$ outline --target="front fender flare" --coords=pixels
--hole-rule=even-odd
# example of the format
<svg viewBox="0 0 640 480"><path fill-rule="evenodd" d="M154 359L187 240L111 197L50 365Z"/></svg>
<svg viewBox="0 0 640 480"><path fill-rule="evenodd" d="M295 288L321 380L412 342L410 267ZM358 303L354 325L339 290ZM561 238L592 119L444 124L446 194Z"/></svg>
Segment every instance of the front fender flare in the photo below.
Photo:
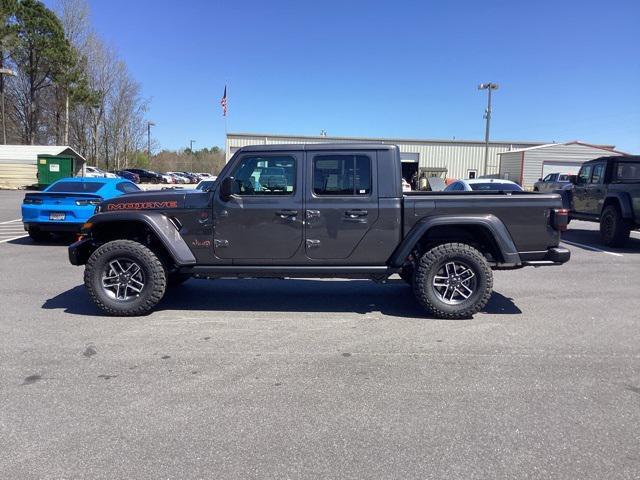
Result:
<svg viewBox="0 0 640 480"><path fill-rule="evenodd" d="M196 264L196 259L186 243L174 225L167 216L160 212L120 212L107 212L94 215L86 222L92 224L91 229L96 226L116 222L134 222L143 224L151 230L166 249L177 266L187 266Z"/></svg>
<svg viewBox="0 0 640 480"><path fill-rule="evenodd" d="M497 217L493 215L444 215L442 216L431 216L423 218L415 224L395 251L390 258L389 263L392 267L397 268L402 266L405 260L421 239L432 228L438 226L479 226L487 229L496 243L503 258L501 265L517 266L521 265L521 261L518 252L506 227L502 221Z"/></svg>

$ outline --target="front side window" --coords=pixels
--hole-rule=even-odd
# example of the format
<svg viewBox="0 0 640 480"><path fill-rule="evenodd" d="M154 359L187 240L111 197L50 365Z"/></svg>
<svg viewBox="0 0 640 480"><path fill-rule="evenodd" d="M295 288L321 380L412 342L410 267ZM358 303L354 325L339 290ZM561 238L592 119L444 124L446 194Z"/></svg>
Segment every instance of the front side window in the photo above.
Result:
<svg viewBox="0 0 640 480"><path fill-rule="evenodd" d="M550 182L554 180L554 174L548 174L543 180L543 182Z"/></svg>
<svg viewBox="0 0 640 480"><path fill-rule="evenodd" d="M621 162L616 164L615 169L615 180L621 182L636 182L640 181L640 162Z"/></svg>
<svg viewBox="0 0 640 480"><path fill-rule="evenodd" d="M590 165L586 165L588 166L583 166L580 171L578 177L578 183L581 184L585 184L589 182L591 176L592 166Z"/></svg>
<svg viewBox="0 0 640 480"><path fill-rule="evenodd" d="M317 195L338 195L342 196L351 195L369 195L371 192L371 163L370 158L364 155L319 155L314 158L313 165L313 192Z"/></svg>
<svg viewBox="0 0 640 480"><path fill-rule="evenodd" d="M592 176L591 178L591 182L592 184L596 184L601 183L604 173L604 169L605 165L601 163L602 164L596 164L593 168Z"/></svg>
<svg viewBox="0 0 640 480"><path fill-rule="evenodd" d="M234 182L233 194L242 196L257 195L292 195L295 189L296 171L296 163L294 158L290 156L251 156L242 159L232 175Z"/></svg>

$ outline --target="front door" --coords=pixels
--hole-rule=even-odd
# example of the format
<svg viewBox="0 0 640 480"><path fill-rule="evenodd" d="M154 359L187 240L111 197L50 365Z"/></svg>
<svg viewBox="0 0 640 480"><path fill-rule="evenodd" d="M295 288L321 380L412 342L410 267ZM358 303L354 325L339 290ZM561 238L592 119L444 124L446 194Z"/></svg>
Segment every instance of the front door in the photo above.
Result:
<svg viewBox="0 0 640 480"><path fill-rule="evenodd" d="M377 160L375 151L354 151L347 154L328 151L307 152L308 171L306 175L305 247L307 257L320 260L341 259L348 258L378 219Z"/></svg>
<svg viewBox="0 0 640 480"><path fill-rule="evenodd" d="M604 192L602 183L604 179L605 167L605 162L601 163L594 163L590 181L586 189L586 198L587 212L593 215L599 215L600 213Z"/></svg>
<svg viewBox="0 0 640 480"><path fill-rule="evenodd" d="M583 165L578 175L576 184L573 193L573 208L576 213L581 214L589 214L588 205L588 186L590 181L592 169L592 165Z"/></svg>
<svg viewBox="0 0 640 480"><path fill-rule="evenodd" d="M214 252L218 258L235 259L247 263L257 259L287 259L295 255L296 251L301 247L303 234L302 188L303 168L302 152L289 152L269 154L253 154L249 152L238 159L238 163L229 175L234 178L233 194L227 202L216 195L214 202Z"/></svg>

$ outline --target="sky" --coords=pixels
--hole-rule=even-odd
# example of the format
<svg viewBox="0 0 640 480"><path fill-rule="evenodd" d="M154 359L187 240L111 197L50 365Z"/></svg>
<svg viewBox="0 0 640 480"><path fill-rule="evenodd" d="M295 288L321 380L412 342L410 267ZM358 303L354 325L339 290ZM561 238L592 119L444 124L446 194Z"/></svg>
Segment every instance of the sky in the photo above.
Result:
<svg viewBox="0 0 640 480"><path fill-rule="evenodd" d="M225 124L219 101L227 84L229 110L225 128L230 132L245 132L317 135L324 129L329 135L401 138L483 139L486 92L476 90L479 82L497 82L500 88L494 93L491 138L497 140L569 141L577 139L592 143L613 145L626 152L640 154L640 1L542 0L427 1L320 1L90 0L93 24L99 35L119 52L151 101L149 119L156 123L152 134L162 148L181 149L195 139L194 148L224 146Z"/></svg>

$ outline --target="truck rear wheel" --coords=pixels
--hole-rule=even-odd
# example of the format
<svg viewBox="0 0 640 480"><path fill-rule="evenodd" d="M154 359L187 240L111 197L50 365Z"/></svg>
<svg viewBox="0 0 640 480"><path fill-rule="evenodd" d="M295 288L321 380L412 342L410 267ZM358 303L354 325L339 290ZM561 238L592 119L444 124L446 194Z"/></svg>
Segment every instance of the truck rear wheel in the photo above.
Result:
<svg viewBox="0 0 640 480"><path fill-rule="evenodd" d="M147 247L137 242L129 240L116 240L107 243L98 248L89 258L85 269L84 282L94 303L108 315L130 316L146 314L154 308L164 295L167 284L166 272L163 265L155 254Z"/></svg>
<svg viewBox="0 0 640 480"><path fill-rule="evenodd" d="M416 266L413 286L415 295L420 304L431 314L438 318L453 319L468 318L479 311L487 304L492 292L493 275L483 255L476 249L466 244L460 243L447 243L434 247L423 254Z"/></svg>
<svg viewBox="0 0 640 480"><path fill-rule="evenodd" d="M600 219L600 233L602 241L605 245L613 247L619 247L624 245L630 237L630 228L628 224L622 216L620 210L614 205L609 205L604 209Z"/></svg>

